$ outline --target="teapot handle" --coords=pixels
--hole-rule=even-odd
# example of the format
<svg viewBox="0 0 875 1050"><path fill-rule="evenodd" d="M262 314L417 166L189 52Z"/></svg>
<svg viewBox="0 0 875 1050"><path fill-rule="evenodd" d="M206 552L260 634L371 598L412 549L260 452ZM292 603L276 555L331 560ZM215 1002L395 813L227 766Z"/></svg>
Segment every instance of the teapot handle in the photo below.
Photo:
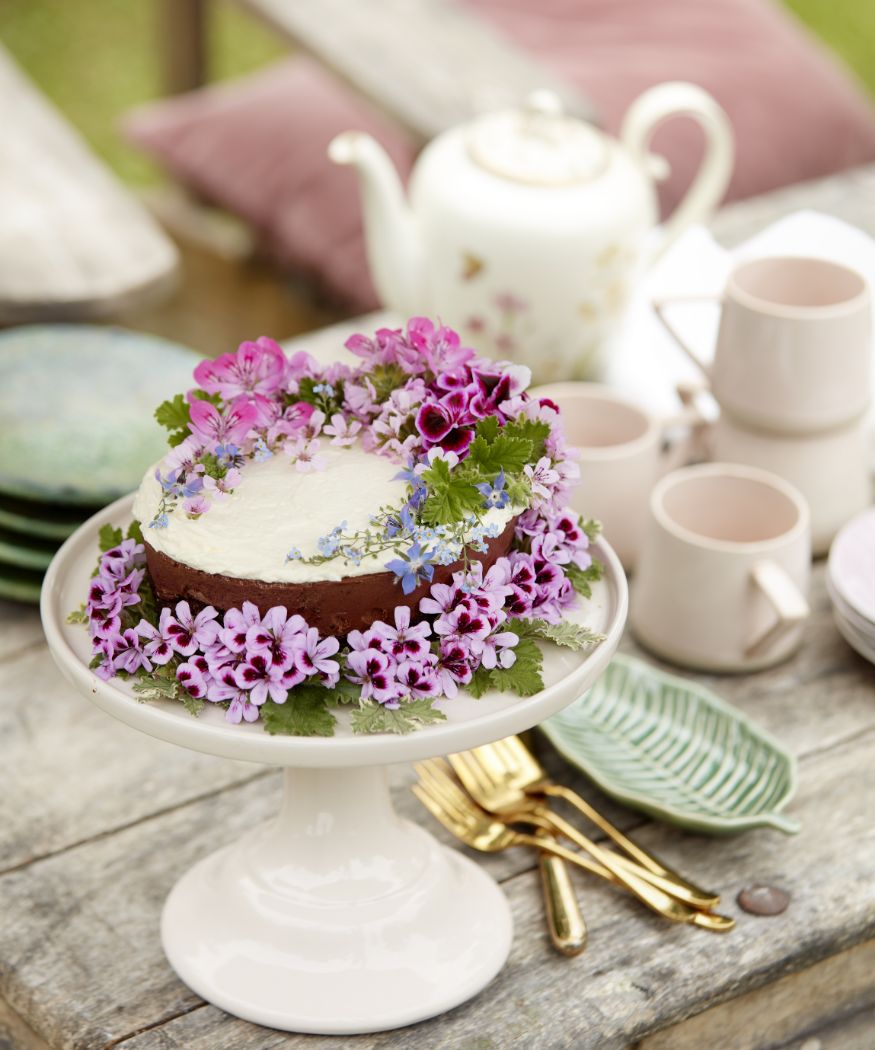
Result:
<svg viewBox="0 0 875 1050"><path fill-rule="evenodd" d="M706 221L723 197L732 173L734 157L734 137L728 116L710 94L694 84L682 82L670 82L658 85L646 91L634 101L625 115L620 134L621 140L641 169L658 178L667 176L669 168L665 159L649 153L649 143L656 128L667 119L678 116L691 117L703 128L706 145L704 158L686 194L663 226L663 237L647 261L651 265L691 224Z"/></svg>

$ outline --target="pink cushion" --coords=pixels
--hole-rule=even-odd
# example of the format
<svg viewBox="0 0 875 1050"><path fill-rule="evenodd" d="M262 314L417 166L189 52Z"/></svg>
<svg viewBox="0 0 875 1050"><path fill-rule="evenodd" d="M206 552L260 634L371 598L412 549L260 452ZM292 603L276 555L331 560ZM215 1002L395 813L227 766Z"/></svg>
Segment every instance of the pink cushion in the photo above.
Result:
<svg viewBox="0 0 875 1050"><path fill-rule="evenodd" d="M875 116L867 99L834 58L794 20L765 0L500 0L464 0L468 6L580 88L592 100L607 130L616 134L628 104L647 86L669 79L690 80L708 89L728 111L737 137L737 163L727 199L736 199L875 160ZM128 133L179 178L205 196L248 219L280 262L315 275L329 291L354 308L369 309L377 302L366 269L355 175L328 162L325 147L336 133L351 127L367 130L385 145L405 177L415 153L410 139L312 60L292 59L249 77L143 107L128 122ZM659 129L653 143L672 160L672 177L660 188L663 207L669 210L682 194L701 156L700 132L688 121L676 121Z"/></svg>

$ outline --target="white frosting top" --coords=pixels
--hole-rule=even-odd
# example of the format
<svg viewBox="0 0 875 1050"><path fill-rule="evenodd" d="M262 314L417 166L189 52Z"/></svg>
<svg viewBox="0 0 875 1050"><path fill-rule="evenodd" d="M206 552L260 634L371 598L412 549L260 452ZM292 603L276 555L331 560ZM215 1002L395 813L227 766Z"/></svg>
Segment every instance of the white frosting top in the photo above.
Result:
<svg viewBox="0 0 875 1050"><path fill-rule="evenodd" d="M390 552L364 558L358 566L337 557L316 566L285 560L290 549L298 548L306 558L318 553L317 540L345 521L347 534L367 529L372 515L384 506L400 507L406 493L405 481L394 479L400 469L396 463L355 446L341 449L324 443L321 452L327 462L324 470L302 473L281 453L261 462L248 461L241 470L241 480L233 493L223 500L214 499L208 512L197 518L189 518L179 503L169 515L166 528L147 528L157 512L163 494L153 466L146 472L135 499L132 513L142 527L145 538L153 548L186 565L210 573L269 582L305 583L385 572L385 562L396 556ZM509 507L501 510L493 509L483 516L484 523L496 522L503 527L517 511Z"/></svg>

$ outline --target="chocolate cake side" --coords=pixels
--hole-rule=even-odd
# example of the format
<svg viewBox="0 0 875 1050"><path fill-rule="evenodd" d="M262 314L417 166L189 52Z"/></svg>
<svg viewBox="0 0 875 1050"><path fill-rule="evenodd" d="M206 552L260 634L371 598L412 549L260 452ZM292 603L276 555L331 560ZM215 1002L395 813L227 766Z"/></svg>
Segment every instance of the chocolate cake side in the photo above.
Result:
<svg viewBox="0 0 875 1050"><path fill-rule="evenodd" d="M322 634L343 636L352 630L366 630L375 620L392 621L392 612L397 605L410 606L414 622L418 617L419 600L426 596L433 583L449 583L453 573L464 567L461 561L445 566L435 566L433 581L422 582L410 595L404 595L393 573L385 572L307 583L265 582L209 573L190 567L154 549L145 541L145 549L148 572L160 603L167 604L185 599L202 606L210 605L221 611L241 606L245 600L256 605L262 615L274 606L284 606L289 614L299 614ZM509 551L513 540L516 518L512 518L499 537L487 542L487 549L484 553L469 552L469 559L480 561L486 570Z"/></svg>

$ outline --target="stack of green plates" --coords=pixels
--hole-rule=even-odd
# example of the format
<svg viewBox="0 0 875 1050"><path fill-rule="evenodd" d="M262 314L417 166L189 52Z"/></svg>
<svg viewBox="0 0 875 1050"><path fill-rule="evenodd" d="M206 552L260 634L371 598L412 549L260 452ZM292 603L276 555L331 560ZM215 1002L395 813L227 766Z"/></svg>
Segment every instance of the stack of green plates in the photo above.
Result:
<svg viewBox="0 0 875 1050"><path fill-rule="evenodd" d="M153 419L154 409L162 400L190 387L195 356L184 347L147 334L115 328L86 325L41 325L20 327L0 333L0 598L26 602L38 601L43 574L60 543L97 509L137 487L147 467L166 451L166 436Z"/></svg>

